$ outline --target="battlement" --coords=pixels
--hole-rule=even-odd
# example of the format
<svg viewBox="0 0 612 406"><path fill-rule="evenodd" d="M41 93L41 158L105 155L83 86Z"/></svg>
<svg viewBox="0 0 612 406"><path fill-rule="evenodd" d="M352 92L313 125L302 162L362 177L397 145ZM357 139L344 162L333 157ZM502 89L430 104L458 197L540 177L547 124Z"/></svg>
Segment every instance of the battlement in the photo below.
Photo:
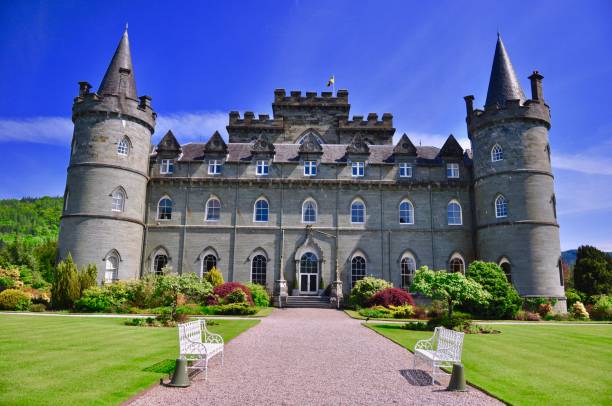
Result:
<svg viewBox="0 0 612 406"><path fill-rule="evenodd" d="M255 118L255 114L250 111L245 112L242 119L240 113L236 111L231 111L229 114L229 123L228 128L247 127L256 127L262 129L272 130L283 130L283 118L272 118L272 120L268 114L259 114L257 118Z"/></svg>
<svg viewBox="0 0 612 406"><path fill-rule="evenodd" d="M348 106L348 91L343 89L337 91L335 98L332 92L321 92L320 95L315 92L306 91L304 97L301 91L291 91L288 97L285 89L275 89L274 94L274 105L287 106L313 105L324 106Z"/></svg>
<svg viewBox="0 0 612 406"><path fill-rule="evenodd" d="M488 106L483 110L473 108L473 103L474 97L470 95L465 97L467 115L466 119L468 126L470 138L473 131L497 123L518 120L532 120L541 121L549 130L550 126L550 108L543 101L539 100L530 99L521 104L519 100L507 100L503 106L496 105Z"/></svg>
<svg viewBox="0 0 612 406"><path fill-rule="evenodd" d="M394 130L393 125L393 116L389 113L384 113L382 116L382 120L378 120L378 114L374 113L369 113L366 120L364 120L364 116L358 115L353 116L353 120L341 119L339 121L339 130L359 130L363 131L372 130Z"/></svg>

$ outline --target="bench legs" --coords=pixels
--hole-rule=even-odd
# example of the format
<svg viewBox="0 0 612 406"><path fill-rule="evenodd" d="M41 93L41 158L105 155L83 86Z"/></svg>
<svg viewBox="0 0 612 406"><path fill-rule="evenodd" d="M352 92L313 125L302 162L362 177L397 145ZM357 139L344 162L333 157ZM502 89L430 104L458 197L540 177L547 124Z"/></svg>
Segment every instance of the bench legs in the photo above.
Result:
<svg viewBox="0 0 612 406"><path fill-rule="evenodd" d="M436 370L435 362L433 359L431 362L431 368L432 366L431 373L431 385L434 385L435 381L435 368ZM416 364L417 358L418 357L415 352L413 359L413 370L417 369L416 368Z"/></svg>

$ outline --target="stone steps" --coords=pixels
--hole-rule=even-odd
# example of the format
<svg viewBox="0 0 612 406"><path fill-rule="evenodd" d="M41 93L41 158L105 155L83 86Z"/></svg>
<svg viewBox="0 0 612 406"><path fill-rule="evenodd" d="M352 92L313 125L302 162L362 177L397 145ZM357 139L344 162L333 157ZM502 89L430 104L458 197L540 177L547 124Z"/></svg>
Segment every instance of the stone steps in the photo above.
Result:
<svg viewBox="0 0 612 406"><path fill-rule="evenodd" d="M284 307L291 308L330 308L330 298L326 296L287 296L287 302L283 303Z"/></svg>

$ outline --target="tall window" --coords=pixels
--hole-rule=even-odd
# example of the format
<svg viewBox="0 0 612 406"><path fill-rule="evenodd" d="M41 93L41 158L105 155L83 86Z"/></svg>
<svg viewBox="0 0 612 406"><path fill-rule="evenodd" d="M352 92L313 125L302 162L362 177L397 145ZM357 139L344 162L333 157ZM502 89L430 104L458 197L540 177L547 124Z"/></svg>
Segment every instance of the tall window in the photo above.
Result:
<svg viewBox="0 0 612 406"><path fill-rule="evenodd" d="M220 202L217 198L211 198L207 201L206 206L206 221L218 221L220 218L221 203Z"/></svg>
<svg viewBox="0 0 612 406"><path fill-rule="evenodd" d="M305 161L304 164L304 176L316 176L317 172L317 162L315 161Z"/></svg>
<svg viewBox="0 0 612 406"><path fill-rule="evenodd" d="M491 151L491 161L493 162L497 162L503 160L504 156L503 155L503 151L500 145L496 144L497 145L494 145Z"/></svg>
<svg viewBox="0 0 612 406"><path fill-rule="evenodd" d="M112 211L115 212L123 212L124 208L125 196L123 192L119 187L118 189L114 190L111 195L112 199Z"/></svg>
<svg viewBox="0 0 612 406"><path fill-rule="evenodd" d="M495 208L496 218L506 218L508 215L508 206L507 201L503 195L499 195L495 200Z"/></svg>
<svg viewBox="0 0 612 406"><path fill-rule="evenodd" d="M269 206L268 201L262 198L262 199L257 200L255 204L254 217L254 221L259 222L267 222L269 218Z"/></svg>
<svg viewBox="0 0 612 406"><path fill-rule="evenodd" d="M213 175L217 175L221 174L222 170L222 161L220 160L209 160L208 165L208 174Z"/></svg>
<svg viewBox="0 0 612 406"><path fill-rule="evenodd" d="M160 169L160 173L163 174L172 174L174 170L174 163L172 159L162 159L161 162Z"/></svg>
<svg viewBox="0 0 612 406"><path fill-rule="evenodd" d="M365 162L352 162L352 176L355 177L363 177L365 172Z"/></svg>
<svg viewBox="0 0 612 406"><path fill-rule="evenodd" d="M407 290L411 286L412 282L416 269L416 262L414 258L411 254L406 254L402 259L400 264L401 266L401 287Z"/></svg>
<svg viewBox="0 0 612 406"><path fill-rule="evenodd" d="M317 207L316 203L312 200L306 200L302 206L302 223L315 223L317 220Z"/></svg>
<svg viewBox="0 0 612 406"><path fill-rule="evenodd" d="M451 259L449 263L449 271L452 272L465 273L465 264L463 259L460 255L456 254L451 258Z"/></svg>
<svg viewBox="0 0 612 406"><path fill-rule="evenodd" d="M451 163L447 164L447 178L459 178L459 164L455 163Z"/></svg>
<svg viewBox="0 0 612 406"><path fill-rule="evenodd" d="M164 254L160 253L159 253L155 255L154 259L153 268L153 272L157 275L163 275L163 271L164 267L168 264L168 256Z"/></svg>
<svg viewBox="0 0 612 406"><path fill-rule="evenodd" d="M158 217L157 215L158 220L170 220L172 216L172 200L168 197L164 197L159 201L158 206Z"/></svg>
<svg viewBox="0 0 612 406"><path fill-rule="evenodd" d="M119 155L126 156L129 154L129 149L130 145L128 137L124 137L118 144L117 148L117 152Z"/></svg>
<svg viewBox="0 0 612 406"><path fill-rule="evenodd" d="M112 283L118 279L119 260L117 256L113 254L109 254L106 259L105 263L105 267L104 282L106 284Z"/></svg>
<svg viewBox="0 0 612 406"><path fill-rule="evenodd" d="M351 223L356 224L363 224L365 221L365 205L363 201L359 200L356 200L352 202L351 207Z"/></svg>
<svg viewBox="0 0 612 406"><path fill-rule="evenodd" d="M217 267L217 259L215 255L209 254L203 258L202 263L202 275L203 275L208 272L213 268Z"/></svg>
<svg viewBox="0 0 612 406"><path fill-rule="evenodd" d="M259 176L267 176L269 173L269 162L266 160L258 160L256 163L256 174Z"/></svg>
<svg viewBox="0 0 612 406"><path fill-rule="evenodd" d="M462 211L460 205L455 199L448 204L447 209L447 215L448 225L462 225Z"/></svg>
<svg viewBox="0 0 612 406"><path fill-rule="evenodd" d="M414 224L414 207L410 201L401 201L399 208L399 220L400 224Z"/></svg>
<svg viewBox="0 0 612 406"><path fill-rule="evenodd" d="M266 258L262 255L257 255L252 259L251 270L251 282L255 284L266 285L266 274L267 262Z"/></svg>
<svg viewBox="0 0 612 406"><path fill-rule="evenodd" d="M359 280L364 278L366 274L366 263L365 259L361 256L355 256L351 261L351 288L355 287L355 283Z"/></svg>
<svg viewBox="0 0 612 406"><path fill-rule="evenodd" d="M413 175L413 169L411 164L407 163L400 163L399 166L399 176L403 178L411 178Z"/></svg>

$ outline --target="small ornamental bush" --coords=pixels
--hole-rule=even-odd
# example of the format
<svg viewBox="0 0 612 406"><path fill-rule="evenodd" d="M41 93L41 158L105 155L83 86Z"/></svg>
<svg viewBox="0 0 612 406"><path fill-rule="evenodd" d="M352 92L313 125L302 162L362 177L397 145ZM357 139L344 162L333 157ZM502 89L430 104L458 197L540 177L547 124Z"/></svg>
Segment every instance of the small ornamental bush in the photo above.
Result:
<svg viewBox="0 0 612 406"><path fill-rule="evenodd" d="M75 302L75 309L79 311L88 312L110 312L115 305L122 304L114 298L111 291L106 287L97 287L99 286L92 287L83 292L83 296Z"/></svg>
<svg viewBox="0 0 612 406"><path fill-rule="evenodd" d="M430 329L427 323L423 322L415 321L417 322L409 322L402 326L400 327L403 329L417 331L426 331L430 330Z"/></svg>
<svg viewBox="0 0 612 406"><path fill-rule="evenodd" d="M213 288L223 284L224 280L222 275L220 271L215 267L214 267L204 275L203 279L208 282L213 286Z"/></svg>
<svg viewBox="0 0 612 406"><path fill-rule="evenodd" d="M597 297L592 309L591 316L594 320L612 320L612 296L604 295L600 295L602 296Z"/></svg>
<svg viewBox="0 0 612 406"><path fill-rule="evenodd" d="M226 282L218 286L213 289L213 293L219 297L219 298L224 299L232 292L237 288L241 289L247 296L247 301L249 304L253 304L253 300L249 288L241 283L237 282Z"/></svg>
<svg viewBox="0 0 612 406"><path fill-rule="evenodd" d="M13 289L8 289L0 292L0 309L5 310L23 311L29 309L31 303L30 298L26 293L19 290Z"/></svg>
<svg viewBox="0 0 612 406"><path fill-rule="evenodd" d="M453 315L449 317L448 314L440 317L430 319L427 323L427 325L430 330L434 330L435 327L443 326L443 327L457 331L463 331L471 326L471 321L460 315Z"/></svg>
<svg viewBox="0 0 612 406"><path fill-rule="evenodd" d="M207 306L211 306L218 305L219 303L219 297L216 295L212 295L212 294L208 296L207 296L204 302L205 305Z"/></svg>
<svg viewBox="0 0 612 406"><path fill-rule="evenodd" d="M390 308L392 312L393 317L399 319L407 319L413 317L415 313L414 308L414 306L410 305L404 305L400 306L390 306Z"/></svg>
<svg viewBox="0 0 612 406"><path fill-rule="evenodd" d="M227 304L215 306L212 306L212 310L214 314L221 315L252 315L257 313L257 307L250 306L246 303L230 303L232 304Z"/></svg>
<svg viewBox="0 0 612 406"><path fill-rule="evenodd" d="M29 310L31 312L43 312L46 310L46 306L44 304L40 303L34 303L30 305Z"/></svg>
<svg viewBox="0 0 612 406"><path fill-rule="evenodd" d="M69 309L73 307L74 303L80 296L80 285L78 269L70 254L68 254L67 258L59 263L55 269L54 280L51 290L52 305L54 309Z"/></svg>
<svg viewBox="0 0 612 406"><path fill-rule="evenodd" d="M246 294L242 289L238 288L236 288L229 294L225 297L225 303L246 303L248 299Z"/></svg>
<svg viewBox="0 0 612 406"><path fill-rule="evenodd" d="M359 314L364 317L371 318L393 318L392 310L387 308L383 306L375 306L370 308L364 308L359 310Z"/></svg>
<svg viewBox="0 0 612 406"><path fill-rule="evenodd" d="M7 289L19 289L23 287L23 283L20 277L20 272L18 268L4 269L6 268L0 268L0 291Z"/></svg>
<svg viewBox="0 0 612 406"><path fill-rule="evenodd" d="M575 318L582 320L588 320L589 318L589 314L586 309L583 303L581 302L575 302L572 308L572 312Z"/></svg>
<svg viewBox="0 0 612 406"><path fill-rule="evenodd" d="M355 282L355 285L351 291L349 299L350 303L359 306L365 306L367 301L378 292L388 288L392 288L393 284L385 280L369 276L367 276Z"/></svg>
<svg viewBox="0 0 612 406"><path fill-rule="evenodd" d="M268 307L270 304L270 297L267 291L264 286L259 284L249 283L245 285L250 289L254 305L260 307Z"/></svg>
<svg viewBox="0 0 612 406"><path fill-rule="evenodd" d="M398 306L409 305L414 306L414 301L412 297L409 293L402 289L398 288L387 288L374 294L366 303L368 307L374 306L378 305L387 307L392 306Z"/></svg>
<svg viewBox="0 0 612 406"><path fill-rule="evenodd" d="M547 315L552 314L553 310L553 308L551 304L549 303L543 303L538 306L538 314L543 318L545 318Z"/></svg>
<svg viewBox="0 0 612 406"><path fill-rule="evenodd" d="M78 276L79 282L80 291L80 295L82 295L84 291L93 286L97 286L97 276L98 274L96 265L89 264L80 271Z"/></svg>
<svg viewBox="0 0 612 406"><path fill-rule="evenodd" d="M127 285L128 295L131 306L141 308L154 308L162 305L163 301L163 297L156 295L156 276L149 274L138 280L134 281L130 281Z"/></svg>
<svg viewBox="0 0 612 406"><path fill-rule="evenodd" d="M575 289L571 288L568 288L565 292L567 307L570 308L572 307L574 303L580 301L580 302L584 302L587 296L583 294Z"/></svg>

